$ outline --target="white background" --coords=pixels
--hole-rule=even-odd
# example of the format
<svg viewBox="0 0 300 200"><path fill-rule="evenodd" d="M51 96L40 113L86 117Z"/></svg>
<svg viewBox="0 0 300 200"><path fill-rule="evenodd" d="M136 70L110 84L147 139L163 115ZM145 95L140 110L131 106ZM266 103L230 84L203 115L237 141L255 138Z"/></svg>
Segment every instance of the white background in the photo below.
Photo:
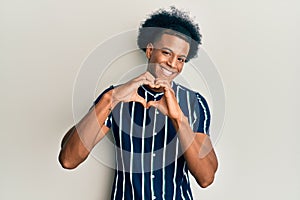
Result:
<svg viewBox="0 0 300 200"><path fill-rule="evenodd" d="M31 200L73 199L104 200L109 199L113 171L91 157L76 170L68 171L61 168L57 160L61 138L69 127L73 124L72 99L73 84L81 64L86 57L97 45L110 37L123 31L136 28L146 15L157 8L173 5L190 10L200 24L203 40L203 46L220 71L226 89L226 116L222 135L215 147L220 163L215 181L208 189L202 189L193 182L193 192L196 199L212 200L221 199L227 200L280 199L295 200L300 199L300 164L299 131L297 114L300 110L299 101L300 82L298 78L300 71L299 58L300 46L300 2L295 0L280 1L272 0L185 1L134 0L122 1L70 1L46 0L40 1L0 0L0 90L1 94L0 115L1 130L0 149L0 200L26 199Z"/></svg>

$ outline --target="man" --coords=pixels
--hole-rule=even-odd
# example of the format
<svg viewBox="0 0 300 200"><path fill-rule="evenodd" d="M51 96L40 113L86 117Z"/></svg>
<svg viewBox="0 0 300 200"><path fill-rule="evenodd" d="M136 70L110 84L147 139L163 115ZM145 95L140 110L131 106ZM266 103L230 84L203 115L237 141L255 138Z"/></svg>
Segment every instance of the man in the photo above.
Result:
<svg viewBox="0 0 300 200"><path fill-rule="evenodd" d="M210 114L208 106L205 100L201 95L174 82L174 78L180 74L185 62L196 56L201 37L198 26L184 13L172 7L170 11L160 10L152 14L148 19L144 21L139 30L138 45L145 53L148 60L148 64L146 72L131 80L119 86L112 86L103 92L97 99L88 114L75 126L70 129L63 139L59 160L63 167L69 169L75 168L87 158L91 150L107 133L111 128L114 136L116 151L116 167L111 199L193 199L188 173L189 170L201 187L206 187L212 183L217 169L217 159L208 135L210 120Z"/></svg>

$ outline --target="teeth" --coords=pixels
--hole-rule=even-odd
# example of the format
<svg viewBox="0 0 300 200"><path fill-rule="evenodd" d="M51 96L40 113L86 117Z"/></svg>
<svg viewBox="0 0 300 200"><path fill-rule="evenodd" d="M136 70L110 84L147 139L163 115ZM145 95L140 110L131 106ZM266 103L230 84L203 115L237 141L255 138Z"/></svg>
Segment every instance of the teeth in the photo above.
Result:
<svg viewBox="0 0 300 200"><path fill-rule="evenodd" d="M163 68L162 69L162 73L163 71L164 75L169 76L173 74L173 72L171 72Z"/></svg>

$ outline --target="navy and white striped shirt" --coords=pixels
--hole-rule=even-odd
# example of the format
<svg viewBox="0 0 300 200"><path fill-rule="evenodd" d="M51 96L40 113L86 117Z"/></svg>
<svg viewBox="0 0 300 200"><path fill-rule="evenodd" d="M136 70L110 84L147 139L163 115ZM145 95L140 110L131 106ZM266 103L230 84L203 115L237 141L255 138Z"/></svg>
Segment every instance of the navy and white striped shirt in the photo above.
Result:
<svg viewBox="0 0 300 200"><path fill-rule="evenodd" d="M164 115L157 109L153 107L146 109L140 103L134 102L125 103L120 102L113 110L105 122L106 126L112 129L115 141L116 157L116 165L114 181L112 190L111 199L116 200L130 200L135 199L139 200L162 199L168 200L175 199L185 199L189 200L193 199L188 173L188 168L182 152L179 140L175 129L170 119ZM210 115L209 108L206 101L201 95L173 82L172 87L176 95L177 100L183 112L187 117L193 131L208 134L210 122ZM138 90L138 94L144 98L148 102L158 100L163 96L163 93L155 93L142 86ZM97 103L102 95L94 102ZM110 90L108 89L101 94Z"/></svg>

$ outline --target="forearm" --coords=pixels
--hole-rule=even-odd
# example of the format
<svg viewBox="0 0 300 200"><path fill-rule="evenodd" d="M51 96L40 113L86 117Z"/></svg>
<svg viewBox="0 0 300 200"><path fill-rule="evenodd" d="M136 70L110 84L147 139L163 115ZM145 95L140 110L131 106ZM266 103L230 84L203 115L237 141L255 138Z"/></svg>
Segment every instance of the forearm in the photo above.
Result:
<svg viewBox="0 0 300 200"><path fill-rule="evenodd" d="M187 118L184 115L181 120L174 121L175 126L177 130L182 149L190 171L197 181L201 187L206 187L212 183L214 179L214 175L217 169L218 164L216 156L213 147L209 138L206 134L193 132L190 126Z"/></svg>
<svg viewBox="0 0 300 200"><path fill-rule="evenodd" d="M99 101L80 122L75 126L70 129L65 136L62 142L62 146L59 157L59 160L63 167L70 169L77 167L79 164L85 160L96 143L100 141L105 135L108 131L108 128L103 124L110 113L112 108L111 97L112 92L110 91L105 94L102 97Z"/></svg>

